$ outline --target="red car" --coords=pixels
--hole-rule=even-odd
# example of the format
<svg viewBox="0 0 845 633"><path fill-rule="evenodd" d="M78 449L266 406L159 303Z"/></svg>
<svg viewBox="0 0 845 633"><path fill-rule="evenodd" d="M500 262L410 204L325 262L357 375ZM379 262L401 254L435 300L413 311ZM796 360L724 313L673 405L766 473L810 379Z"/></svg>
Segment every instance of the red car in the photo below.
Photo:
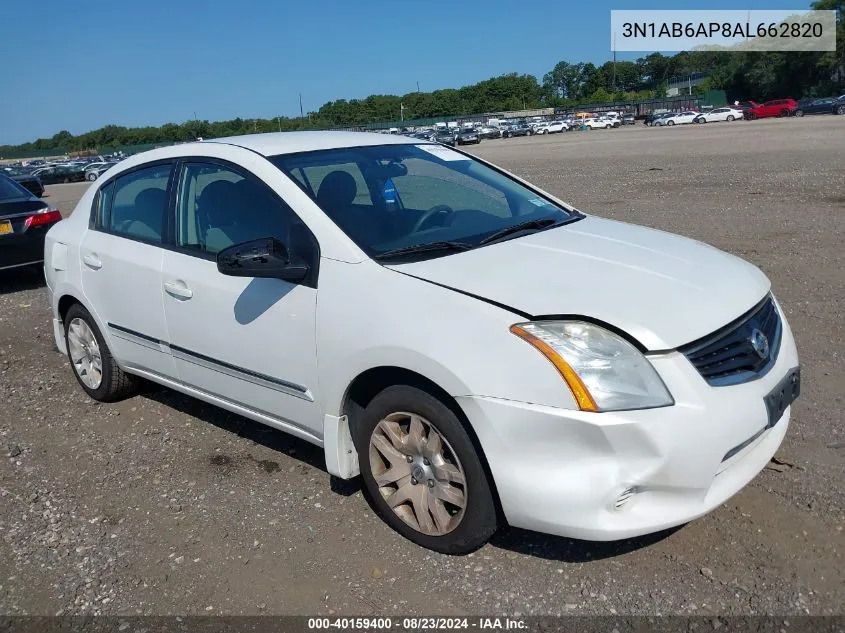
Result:
<svg viewBox="0 0 845 633"><path fill-rule="evenodd" d="M781 117L790 116L798 106L797 102L791 98L779 99L768 101L762 104L757 104L749 109L744 110L744 117L749 120L772 117Z"/></svg>

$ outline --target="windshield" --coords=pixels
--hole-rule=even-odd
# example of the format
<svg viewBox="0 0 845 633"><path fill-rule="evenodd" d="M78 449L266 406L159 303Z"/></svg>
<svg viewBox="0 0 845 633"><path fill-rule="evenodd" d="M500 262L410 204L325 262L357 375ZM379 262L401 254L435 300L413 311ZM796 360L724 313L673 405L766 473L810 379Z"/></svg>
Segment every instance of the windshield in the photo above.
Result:
<svg viewBox="0 0 845 633"><path fill-rule="evenodd" d="M478 247L484 239L515 225L540 220L543 227L580 219L582 214L558 205L499 172L465 155L443 146L430 144L396 144L310 152L272 157L271 161L296 182L351 239L371 257L405 248L444 242L460 242L462 247ZM447 251L428 250L419 257L441 256Z"/></svg>

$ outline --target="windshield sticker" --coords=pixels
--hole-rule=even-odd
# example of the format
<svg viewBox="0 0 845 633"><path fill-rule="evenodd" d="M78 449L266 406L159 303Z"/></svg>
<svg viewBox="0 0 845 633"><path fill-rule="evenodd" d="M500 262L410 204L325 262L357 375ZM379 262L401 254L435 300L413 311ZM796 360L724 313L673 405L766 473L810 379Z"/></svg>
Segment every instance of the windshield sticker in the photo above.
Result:
<svg viewBox="0 0 845 633"><path fill-rule="evenodd" d="M415 146L445 161L452 161L471 160L470 158L445 146L430 144L424 144Z"/></svg>

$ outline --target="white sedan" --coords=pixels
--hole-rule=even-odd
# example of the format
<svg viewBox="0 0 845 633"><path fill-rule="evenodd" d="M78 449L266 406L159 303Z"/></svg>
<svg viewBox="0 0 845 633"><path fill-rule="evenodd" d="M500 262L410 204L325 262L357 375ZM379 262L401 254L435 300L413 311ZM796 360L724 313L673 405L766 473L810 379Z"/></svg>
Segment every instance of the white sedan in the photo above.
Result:
<svg viewBox="0 0 845 633"><path fill-rule="evenodd" d="M786 435L792 402L798 396L800 375L794 338L764 274L749 263L688 238L588 215L497 167L442 145L398 135L333 132L301 132L244 136L171 146L132 156L107 171L89 187L71 215L47 232L44 264L55 340L83 391L104 403L134 395L142 377L321 446L328 473L345 479L361 475L365 491L386 523L413 542L440 552L465 553L481 546L501 523L581 539L623 539L683 524L719 506L749 482L769 461Z"/></svg>
<svg viewBox="0 0 845 633"><path fill-rule="evenodd" d="M674 114L661 119L659 125L673 126L679 124L688 124L693 123L700 114L699 112L689 111Z"/></svg>
<svg viewBox="0 0 845 633"><path fill-rule="evenodd" d="M694 120L695 123L705 123L719 121L726 121L730 122L736 120L741 120L743 117L743 112L737 109L728 107L722 107L720 108L716 108L708 112L701 113L696 116Z"/></svg>

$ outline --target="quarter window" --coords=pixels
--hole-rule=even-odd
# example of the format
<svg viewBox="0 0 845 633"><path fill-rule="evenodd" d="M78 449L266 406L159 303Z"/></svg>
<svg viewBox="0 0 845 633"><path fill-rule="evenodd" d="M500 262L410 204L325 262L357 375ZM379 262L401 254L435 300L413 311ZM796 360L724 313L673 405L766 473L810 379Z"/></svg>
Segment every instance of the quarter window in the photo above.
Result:
<svg viewBox="0 0 845 633"><path fill-rule="evenodd" d="M113 185L102 190L100 197L106 211L103 215L103 226L115 234L150 242L161 243L164 230L164 222L167 199L167 187L172 165L164 164L137 170L117 178Z"/></svg>
<svg viewBox="0 0 845 633"><path fill-rule="evenodd" d="M315 250L313 237L297 216L262 183L228 167L203 163L189 163L184 166L179 183L177 241L180 247L213 255L230 246L259 238L276 237L292 251L311 262Z"/></svg>

